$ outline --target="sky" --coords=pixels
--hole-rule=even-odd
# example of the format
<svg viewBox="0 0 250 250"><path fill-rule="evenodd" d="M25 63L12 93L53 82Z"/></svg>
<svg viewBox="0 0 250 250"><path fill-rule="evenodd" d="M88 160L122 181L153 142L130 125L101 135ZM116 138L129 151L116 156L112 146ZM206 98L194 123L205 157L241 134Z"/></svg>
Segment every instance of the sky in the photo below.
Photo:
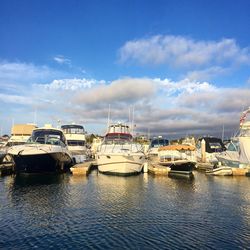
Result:
<svg viewBox="0 0 250 250"><path fill-rule="evenodd" d="M128 122L134 116L135 133L140 134L161 135L171 138L177 138L188 135L208 135L221 136L223 130L226 136L231 136L238 131L241 112L250 106L250 1L246 0L231 1L187 0L73 0L0 0L0 132L10 134L12 124L35 123L39 126L49 123L58 126L62 124L75 123L83 125L88 133L105 134L109 107L112 122Z"/></svg>

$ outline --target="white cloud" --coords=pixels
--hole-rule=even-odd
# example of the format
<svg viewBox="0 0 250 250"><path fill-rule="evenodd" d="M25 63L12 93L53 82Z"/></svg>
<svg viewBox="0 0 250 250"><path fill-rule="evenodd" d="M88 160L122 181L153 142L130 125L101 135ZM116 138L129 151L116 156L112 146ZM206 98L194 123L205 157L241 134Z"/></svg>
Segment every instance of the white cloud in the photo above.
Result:
<svg viewBox="0 0 250 250"><path fill-rule="evenodd" d="M121 79L114 81L108 85L99 85L92 89L78 94L76 100L77 103L101 105L102 104L106 105L111 102L126 102L128 103L133 102L147 98L154 94L155 89L154 82L150 79L128 78Z"/></svg>
<svg viewBox="0 0 250 250"><path fill-rule="evenodd" d="M27 84L28 83L32 83L40 81L44 81L48 79L49 78L55 77L59 75L64 75L62 74L64 73L53 70L46 66L37 66L31 63L11 62L4 61L0 62L0 87L2 84L11 83L19 83L17 84L23 83Z"/></svg>
<svg viewBox="0 0 250 250"><path fill-rule="evenodd" d="M64 64L71 65L71 60L66 58L62 55L58 55L54 57L53 60L59 64Z"/></svg>
<svg viewBox="0 0 250 250"><path fill-rule="evenodd" d="M75 78L71 79L57 79L48 84L35 84L38 86L46 88L44 89L55 90L73 90L71 91L79 90L87 88L90 88L97 84L103 84L106 82L103 80L99 81L94 79L84 79L86 78L80 79Z"/></svg>
<svg viewBox="0 0 250 250"><path fill-rule="evenodd" d="M197 41L193 39L181 36L165 35L167 36L158 35L145 39L140 39L126 42L121 48L119 52L119 59L122 63L130 61L133 61L140 64L166 64L171 66L180 67L206 66L214 64L219 65L240 63L238 64L246 63L250 63L250 53L249 48L240 48L234 39L223 39L219 41Z"/></svg>
<svg viewBox="0 0 250 250"><path fill-rule="evenodd" d="M182 135L196 133L203 134L208 133L217 134L221 132L223 123L230 134L237 129L240 113L244 107L250 106L249 95L250 97L250 90L242 88L221 88L217 87L210 82L190 80L188 78L178 81L167 79L153 78L128 78L118 79L112 82L99 81L94 79L74 79L64 78L54 80L46 84L35 84L27 86L23 86L23 90L20 94L0 93L1 113L5 112L4 107L8 107L5 115L18 118L18 114L13 114L9 111L14 110L12 104L16 107L20 106L25 114L31 114L36 108L38 115L38 120L41 125L48 122L60 120L73 122L83 121L84 125L90 123L105 127L107 119L108 109L109 103L111 106L111 118L115 121L119 120L124 121L128 120L129 107L135 106L135 122L137 126L137 131L145 133L150 129L152 134L171 134L177 137ZM26 117L28 123L33 120L32 114L30 118ZM91 126L88 132L101 132L99 131L93 131Z"/></svg>
<svg viewBox="0 0 250 250"><path fill-rule="evenodd" d="M227 68L218 67L220 66L214 66L216 67L212 67L202 70L197 70L191 71L186 74L186 78L193 80L199 80L206 79L208 80L214 77L214 76L223 75L229 72L231 70Z"/></svg>
<svg viewBox="0 0 250 250"><path fill-rule="evenodd" d="M173 81L169 79L163 79L165 80L158 79L154 79L155 82L163 86L165 86L164 87L166 94L170 95L183 93L187 93L192 94L196 92L202 92L213 91L215 90L215 86L207 82L200 82L186 78L185 79L178 81Z"/></svg>

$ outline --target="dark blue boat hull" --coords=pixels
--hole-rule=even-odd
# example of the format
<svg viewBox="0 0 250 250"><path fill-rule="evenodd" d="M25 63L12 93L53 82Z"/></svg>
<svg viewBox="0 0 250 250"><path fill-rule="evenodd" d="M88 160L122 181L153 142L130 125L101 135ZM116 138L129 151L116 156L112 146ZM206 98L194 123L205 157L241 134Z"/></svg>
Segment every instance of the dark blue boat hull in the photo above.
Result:
<svg viewBox="0 0 250 250"><path fill-rule="evenodd" d="M72 164L71 163L71 159L66 154L59 157L63 159L64 160L57 160L58 158L51 154L43 154L39 155L24 155L18 156L20 155L13 156L13 159L15 163L15 168L14 168L16 173L44 173L63 172L67 172Z"/></svg>

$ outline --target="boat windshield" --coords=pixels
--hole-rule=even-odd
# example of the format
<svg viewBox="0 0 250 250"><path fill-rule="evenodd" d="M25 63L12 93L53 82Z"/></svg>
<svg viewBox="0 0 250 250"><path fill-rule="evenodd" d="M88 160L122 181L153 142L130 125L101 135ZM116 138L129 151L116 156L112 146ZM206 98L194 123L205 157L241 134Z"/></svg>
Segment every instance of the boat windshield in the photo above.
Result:
<svg viewBox="0 0 250 250"><path fill-rule="evenodd" d="M85 132L84 127L80 125L62 125L61 128L65 134L84 134Z"/></svg>
<svg viewBox="0 0 250 250"><path fill-rule="evenodd" d="M131 134L123 133L108 133L105 137L104 143L108 144L112 144L131 142L132 140L132 136Z"/></svg>
<svg viewBox="0 0 250 250"><path fill-rule="evenodd" d="M150 147L153 148L157 148L163 146L165 146L169 144L169 141L166 139L159 138L157 139L153 139L151 142Z"/></svg>
<svg viewBox="0 0 250 250"><path fill-rule="evenodd" d="M34 143L47 144L60 145L65 146L66 144L66 140L62 132L63 131L47 129L42 129L40 130L34 130L29 140L28 139L28 143Z"/></svg>
<svg viewBox="0 0 250 250"><path fill-rule="evenodd" d="M237 142L233 143L235 142L230 142L227 147L227 150L230 151L234 151L239 152L239 143Z"/></svg>

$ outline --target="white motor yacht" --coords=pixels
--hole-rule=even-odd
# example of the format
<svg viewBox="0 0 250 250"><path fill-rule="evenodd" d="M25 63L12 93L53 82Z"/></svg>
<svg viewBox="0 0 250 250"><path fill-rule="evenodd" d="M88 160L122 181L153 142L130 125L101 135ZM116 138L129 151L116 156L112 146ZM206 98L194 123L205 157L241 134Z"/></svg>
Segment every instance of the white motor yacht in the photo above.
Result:
<svg viewBox="0 0 250 250"><path fill-rule="evenodd" d="M216 156L218 160L221 164L223 166L227 166L237 168L237 167L242 168L249 168L250 166L250 121L246 121L247 116L250 112L250 108L249 108L243 112L240 119L239 133L235 137L231 139L230 143L227 146L227 150L222 152L221 153L216 155Z"/></svg>
<svg viewBox="0 0 250 250"><path fill-rule="evenodd" d="M216 155L216 157L218 161L223 166L225 166L237 168L239 167L239 142L238 138L233 138L229 143L224 146L226 146L226 150Z"/></svg>
<svg viewBox="0 0 250 250"><path fill-rule="evenodd" d="M143 151L143 147L141 144L133 142L133 138L128 125L117 123L109 126L108 132L104 138L103 142L98 148L96 156L97 160L98 170L103 173L109 174L122 175L128 175L137 174L141 172L145 161L145 155Z"/></svg>
<svg viewBox="0 0 250 250"><path fill-rule="evenodd" d="M81 125L72 124L68 125L62 125L61 128L63 131L65 135L67 142L69 151L71 152L74 163L81 163L85 161L86 161L87 155L86 140L84 127Z"/></svg>
<svg viewBox="0 0 250 250"><path fill-rule="evenodd" d="M63 172L68 170L72 162L72 158L66 144L66 139L61 129L54 128L50 125L46 125L45 127L41 128L34 129L30 138L26 144L22 145L18 145L10 147L7 152L9 156L13 159L15 166L15 171L18 173L23 172L28 173L51 172Z"/></svg>

